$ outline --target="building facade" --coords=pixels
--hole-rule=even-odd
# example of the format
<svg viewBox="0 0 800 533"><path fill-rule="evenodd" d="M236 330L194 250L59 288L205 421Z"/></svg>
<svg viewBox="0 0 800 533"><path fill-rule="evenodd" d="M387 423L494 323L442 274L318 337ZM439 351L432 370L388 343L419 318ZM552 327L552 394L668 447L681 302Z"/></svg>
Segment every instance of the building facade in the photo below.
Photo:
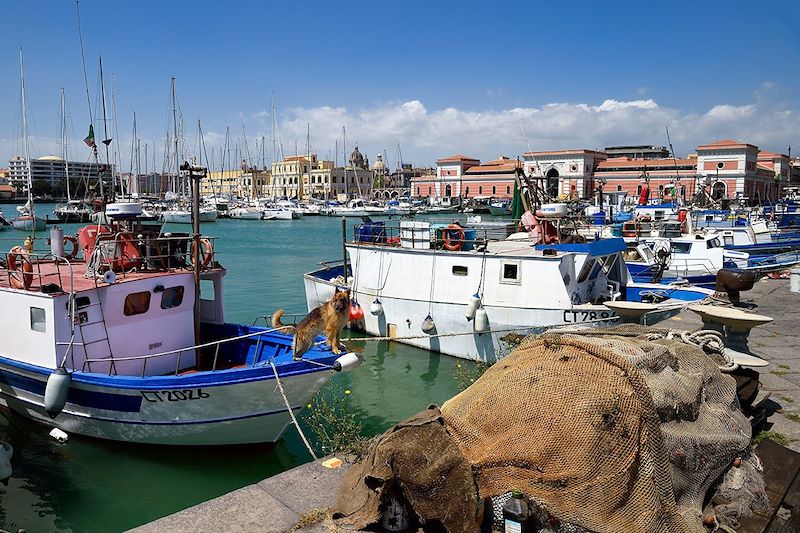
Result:
<svg viewBox="0 0 800 533"><path fill-rule="evenodd" d="M105 179L110 179L111 175L108 165L100 163L80 162L70 161L66 163L62 158L55 156L47 156L31 160L31 178L33 183L45 181L52 186L58 183L64 183L66 179L67 169L72 180L79 179L94 182L100 179L101 174ZM27 167L25 158L21 156L16 156L9 161L9 185L23 185L27 183Z"/></svg>
<svg viewBox="0 0 800 533"><path fill-rule="evenodd" d="M572 150L529 152L524 153L523 170L527 176L542 181L550 197L557 197L562 194L580 198L588 197L593 187L593 175L598 164L609 157L603 152L581 149Z"/></svg>

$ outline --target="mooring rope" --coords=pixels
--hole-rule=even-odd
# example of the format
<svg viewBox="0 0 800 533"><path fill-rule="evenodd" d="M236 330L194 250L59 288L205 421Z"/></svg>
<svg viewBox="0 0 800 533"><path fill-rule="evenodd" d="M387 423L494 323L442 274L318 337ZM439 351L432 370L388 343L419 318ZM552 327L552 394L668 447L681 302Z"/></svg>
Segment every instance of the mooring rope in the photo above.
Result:
<svg viewBox="0 0 800 533"><path fill-rule="evenodd" d="M678 336L684 343L694 345L702 349L706 354L715 355L724 362L718 365L721 372L730 372L737 369L738 365L729 354L725 350L724 337L719 331L706 329L694 332L674 330L671 330L665 334L657 333L650 333L646 334L646 338L649 342L660 338L673 339Z"/></svg>
<svg viewBox="0 0 800 533"><path fill-rule="evenodd" d="M277 385L293 423L295 426L304 444L315 461L319 459L318 458L303 432L295 416L284 390L276 367L273 360L269 358L269 363L275 375Z"/></svg>

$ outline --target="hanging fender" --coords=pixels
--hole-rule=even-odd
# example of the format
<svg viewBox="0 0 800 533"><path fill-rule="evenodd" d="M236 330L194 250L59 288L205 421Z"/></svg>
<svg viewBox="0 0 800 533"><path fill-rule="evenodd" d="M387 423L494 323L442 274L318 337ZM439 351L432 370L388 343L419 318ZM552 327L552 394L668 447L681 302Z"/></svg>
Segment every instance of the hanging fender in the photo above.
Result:
<svg viewBox="0 0 800 533"><path fill-rule="evenodd" d="M9 273L9 277L11 286L16 289L20 289L29 290L33 280L33 267L27 250L20 246L13 246L7 255L7 269Z"/></svg>

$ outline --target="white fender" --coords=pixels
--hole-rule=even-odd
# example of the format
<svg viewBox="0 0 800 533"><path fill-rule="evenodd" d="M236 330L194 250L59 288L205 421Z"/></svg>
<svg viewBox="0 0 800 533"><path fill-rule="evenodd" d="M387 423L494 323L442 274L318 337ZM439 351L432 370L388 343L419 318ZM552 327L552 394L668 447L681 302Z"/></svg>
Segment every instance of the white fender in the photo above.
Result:
<svg viewBox="0 0 800 533"><path fill-rule="evenodd" d="M46 411L51 418L55 418L63 409L66 403L71 380L70 374L63 367L59 367L51 373L47 381L44 398L44 406Z"/></svg>
<svg viewBox="0 0 800 533"><path fill-rule="evenodd" d="M474 328L476 332L481 333L488 331L489 327L488 315L486 311L482 305L481 307L476 310Z"/></svg>
<svg viewBox="0 0 800 533"><path fill-rule="evenodd" d="M332 367L334 371L338 372L351 370L359 366L363 362L363 358L352 351L337 358Z"/></svg>
<svg viewBox="0 0 800 533"><path fill-rule="evenodd" d="M467 307L465 314L467 321L472 320L475 316L476 310L481 306L481 300L479 294L475 293L470 297L468 302Z"/></svg>

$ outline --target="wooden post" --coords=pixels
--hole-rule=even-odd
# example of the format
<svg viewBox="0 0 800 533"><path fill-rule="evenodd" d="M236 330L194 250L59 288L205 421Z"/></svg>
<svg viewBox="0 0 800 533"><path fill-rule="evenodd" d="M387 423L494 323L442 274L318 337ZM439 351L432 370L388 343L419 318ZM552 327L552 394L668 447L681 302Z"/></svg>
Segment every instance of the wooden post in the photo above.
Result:
<svg viewBox="0 0 800 533"><path fill-rule="evenodd" d="M343 276L345 285L347 285L348 277L347 270L348 264L346 246L346 239L347 235L346 224L346 217L343 216L341 219L342 231L342 241L343 263Z"/></svg>

